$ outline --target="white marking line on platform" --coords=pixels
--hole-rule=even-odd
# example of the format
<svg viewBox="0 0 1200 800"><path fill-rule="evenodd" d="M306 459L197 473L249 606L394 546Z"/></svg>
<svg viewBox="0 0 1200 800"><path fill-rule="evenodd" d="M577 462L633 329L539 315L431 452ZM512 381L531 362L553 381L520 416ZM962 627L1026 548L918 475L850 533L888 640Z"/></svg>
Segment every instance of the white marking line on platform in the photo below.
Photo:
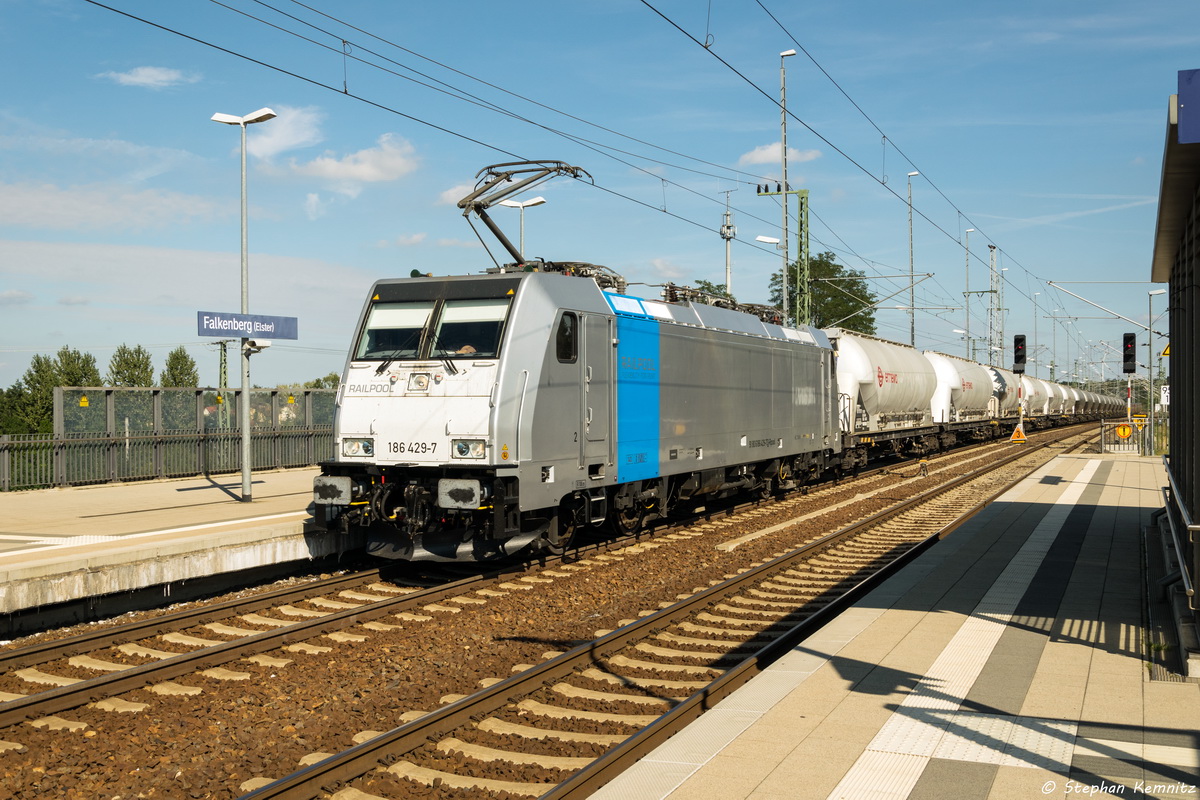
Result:
<svg viewBox="0 0 1200 800"><path fill-rule="evenodd" d="M828 796L830 800L879 797L880 769L897 753L920 757L920 769L904 770L902 784L888 787L898 797L908 797L928 762L946 739L945 756L957 751L980 760L980 748L1011 756L1001 763L1066 771L1076 731L1074 722L1011 718L1006 726L984 715L961 715L955 712L982 670L1037 569L1101 461L1089 460L1055 503L913 691L887 721L859 759ZM1030 738L1027 731L1040 728L1048 735ZM956 748L948 735L960 738L966 746ZM1020 742L1019 752L1013 753L1009 742L1015 738ZM1002 730L1003 739L996 736Z"/></svg>
<svg viewBox="0 0 1200 800"><path fill-rule="evenodd" d="M84 535L70 537L64 540L61 535L51 540L44 546L0 553L0 561L11 556L34 552L41 552L68 547L109 542L119 542L144 537L201 530L223 526L288 518L309 516L308 511L302 511L227 520L203 524L120 535Z"/></svg>

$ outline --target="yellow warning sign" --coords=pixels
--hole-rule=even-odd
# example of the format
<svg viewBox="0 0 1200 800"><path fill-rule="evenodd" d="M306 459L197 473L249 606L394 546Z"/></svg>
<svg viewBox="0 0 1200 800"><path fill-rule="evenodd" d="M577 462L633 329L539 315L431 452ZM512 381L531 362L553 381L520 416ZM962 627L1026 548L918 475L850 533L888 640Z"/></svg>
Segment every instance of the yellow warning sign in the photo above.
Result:
<svg viewBox="0 0 1200 800"><path fill-rule="evenodd" d="M1016 443L1027 443L1027 438L1022 425L1018 425L1014 429L1009 442Z"/></svg>
<svg viewBox="0 0 1200 800"><path fill-rule="evenodd" d="M1145 419L1138 419L1134 418L1134 423L1137 428L1139 432L1141 432L1145 423Z"/></svg>
<svg viewBox="0 0 1200 800"><path fill-rule="evenodd" d="M1170 357L1170 345L1168 344L1161 353L1160 357Z"/></svg>
<svg viewBox="0 0 1200 800"><path fill-rule="evenodd" d="M1123 423L1116 427L1115 432L1118 437L1122 439L1128 439L1132 435L1133 429L1131 425Z"/></svg>

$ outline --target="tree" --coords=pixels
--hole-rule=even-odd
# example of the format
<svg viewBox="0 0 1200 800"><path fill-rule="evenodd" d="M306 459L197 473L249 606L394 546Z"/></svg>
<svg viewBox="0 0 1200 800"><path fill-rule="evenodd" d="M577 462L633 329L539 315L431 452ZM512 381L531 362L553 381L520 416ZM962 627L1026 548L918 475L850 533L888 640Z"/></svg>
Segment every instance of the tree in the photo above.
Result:
<svg viewBox="0 0 1200 800"><path fill-rule="evenodd" d="M728 299L733 302L737 301L729 292L725 285L721 284L717 284L703 279L697 279L694 284L694 288L711 295Z"/></svg>
<svg viewBox="0 0 1200 800"><path fill-rule="evenodd" d="M115 351L110 361L106 380L107 385L119 387L153 387L154 372L150 353L141 345L131 348L122 343Z"/></svg>
<svg viewBox="0 0 1200 800"><path fill-rule="evenodd" d="M160 385L165 388L188 387L197 387L199 383L199 376L196 362L187 352L184 346L180 345L167 355L165 366L160 375Z"/></svg>
<svg viewBox="0 0 1200 800"><path fill-rule="evenodd" d="M0 393L0 434L7 434L26 433L25 426L18 413L18 405L21 394L20 382Z"/></svg>
<svg viewBox="0 0 1200 800"><path fill-rule="evenodd" d="M830 327L835 326L870 335L876 334L874 303L877 299L865 281L865 273L838 264L834 253L826 251L810 258L809 264L812 317L811 324L816 327ZM794 317L799 306L799 261L793 263L789 283L789 309ZM774 273L770 280L771 303L782 307L782 271Z"/></svg>
<svg viewBox="0 0 1200 800"><path fill-rule="evenodd" d="M302 388L311 389L334 389L338 388L341 376L336 372L331 372L325 376L305 382Z"/></svg>
<svg viewBox="0 0 1200 800"><path fill-rule="evenodd" d="M95 359L91 354L63 346L55 357L35 355L29 367L18 382L6 392L6 425L12 425L21 429L5 429L6 433L32 433L49 434L53 432L53 391L56 386L99 386L100 378Z"/></svg>

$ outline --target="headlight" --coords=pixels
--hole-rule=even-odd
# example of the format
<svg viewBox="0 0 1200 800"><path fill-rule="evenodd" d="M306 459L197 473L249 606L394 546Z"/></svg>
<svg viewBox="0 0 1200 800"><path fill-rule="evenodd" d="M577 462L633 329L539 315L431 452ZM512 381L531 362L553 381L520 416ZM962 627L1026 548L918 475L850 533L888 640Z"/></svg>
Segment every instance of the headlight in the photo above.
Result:
<svg viewBox="0 0 1200 800"><path fill-rule="evenodd" d="M429 387L430 377L429 373L413 373L409 376L408 385L408 391L427 391Z"/></svg>
<svg viewBox="0 0 1200 800"><path fill-rule="evenodd" d="M348 438L343 440L342 445L342 452L344 456L353 457L369 457L374 455L374 440L370 438Z"/></svg>
<svg viewBox="0 0 1200 800"><path fill-rule="evenodd" d="M476 439L456 439L451 441L451 450L453 457L467 459L482 459L485 455L485 441Z"/></svg>

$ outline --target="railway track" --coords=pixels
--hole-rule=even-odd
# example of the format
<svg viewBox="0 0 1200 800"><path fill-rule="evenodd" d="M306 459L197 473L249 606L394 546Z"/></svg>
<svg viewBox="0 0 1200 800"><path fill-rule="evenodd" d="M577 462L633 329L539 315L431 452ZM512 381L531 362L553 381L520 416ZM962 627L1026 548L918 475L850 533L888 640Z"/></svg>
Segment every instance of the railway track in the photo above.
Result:
<svg viewBox="0 0 1200 800"><path fill-rule="evenodd" d="M1019 464L1033 453L1021 450L1000 461L993 460L970 473L751 568L737 575L561 654L547 653L549 660L464 698L451 698L448 705L277 780L262 778L244 785L247 800L292 800L331 795L337 800L406 797L416 785L476 793L501 791L517 796L560 798L585 797L741 684L922 550L954 529L1002 491L1038 467Z"/></svg>
<svg viewBox="0 0 1200 800"><path fill-rule="evenodd" d="M542 595L552 583L569 604L580 594L580 582L613 583L604 573L619 569L623 559L639 566L676 547L692 547L691 561L717 538L716 551L762 550L774 531L786 523L768 524L776 517L805 519L845 505L854 507L891 505L891 499L870 497L869 488L900 480L900 473L920 474L916 466L893 466L842 485L816 488L808 497L794 496L772 504L747 503L736 509L709 510L700 514L701 524L690 529L665 529L654 538L631 544L629 539L604 542L569 552L571 564L547 558L538 572L478 575L426 588L389 586L373 571L157 617L120 629L92 633L54 644L40 644L0 653L0 690L34 685L15 674L29 669L75 682L0 704L0 725L12 726L23 721L60 729L33 735L24 727L0 732L0 749L21 749L7 739L30 741L31 753L49 745L63 758L87 761L87 755L69 757L71 737L96 736L106 729L138 731L147 725L127 720L192 712L200 698L132 689L163 685L173 692L176 679L188 690L204 686L211 714L228 714L240 709L249 697L271 696L277 672L282 680L290 669L313 673L309 681L320 681L330 663L363 658L368 676L374 669L364 654L371 651L404 652L413 648L403 642L439 641L477 620L512 610L489 611L494 602L511 609L513 597L526 600L525 608L538 606ZM737 659L765 644L795 620L771 604L809 600L809 612L820 603L830 604L841 588L827 577L800 592L763 587L744 599L732 599L728 603L755 611L738 616L759 623L758 628L735 626L724 644L703 644L708 632L687 627L711 628L710 621L684 621L682 630L646 643L622 657L654 664L669 650L697 653L684 670L664 669L658 676L635 672L632 676L684 682L635 690L657 698L659 707L645 699L612 698L608 695L631 695L630 689L596 673L585 674L567 702L571 708L603 716L620 707L634 717L656 716L673 707L686 705L689 685L734 670ZM470 693L468 677L460 674L457 687L433 694L433 699L412 703L404 713L379 708L374 724L332 718L345 737L359 725L358 739L371 738L362 728L390 729L397 719L423 716L421 708L456 699L451 692ZM586 724L603 734L591 744L568 738L540 749L578 759L581 748L596 757L612 748L613 742L635 730L594 719ZM489 731L471 729L457 737L472 754L479 747L502 749L524 741L502 724ZM990 452L961 451L928 464L931 475L956 469L956 462L992 459ZM547 648L526 643L518 657L496 670L483 669L495 684L517 660L537 661ZM396 667L403 680L447 681L441 667L425 675L420 667ZM443 761L474 757L452 750L430 753L435 766L450 769ZM293 756L265 752L256 758L273 768L255 770L266 774ZM536 635L536 616L505 624L529 631L530 637L513 637L514 644ZM562 651L589 637L573 633L546 646ZM195 795L231 797L256 785L235 779L229 793ZM52 715L87 704L99 710L69 714L75 722ZM547 777L535 763L518 768L535 774L531 782L546 783ZM529 709L518 709L507 716L507 724L523 725ZM533 701L549 706L565 697L554 691ZM739 538L728 533L742 526L758 529ZM565 734L576 722L561 721L550 723ZM328 679L341 687L348 684L345 675ZM624 626L628 620L611 617L610 627ZM612 603L627 609L636 597ZM304 609L299 620L284 609ZM431 664L456 663L453 655ZM305 666L284 667L290 658ZM845 557L836 551L827 558L841 560ZM402 686L384 681L380 689ZM382 675L390 674L385 657ZM468 647L478 638L466 636ZM6 787L0 774L0 794ZM101 740L84 740L94 747ZM508 594L508 602L495 599ZM148 701L152 708L139 711Z"/></svg>
<svg viewBox="0 0 1200 800"><path fill-rule="evenodd" d="M462 602L471 592L528 571L528 561L454 580L442 575L424 579L431 587L399 587L384 583L378 569L331 577L294 586L158 615L57 640L48 640L16 649L0 651L0 728L47 716L87 703L96 703L140 687L164 684L155 693L174 693L182 689L167 682L189 674L215 670L236 661L269 662L261 654L278 649L293 652L324 648L326 644L304 642L358 626L381 631L388 623L378 621L390 615L405 623L421 619L444 603ZM667 534L702 520L723 519L760 504L755 502L703 513L658 527ZM629 539L593 543L571 549L568 560L579 560L628 546ZM561 563L563 556L546 556L537 562L543 569ZM860 481L887 471L880 468L860 476ZM784 505L807 501L798 495ZM970 458L970 449L959 453Z"/></svg>

